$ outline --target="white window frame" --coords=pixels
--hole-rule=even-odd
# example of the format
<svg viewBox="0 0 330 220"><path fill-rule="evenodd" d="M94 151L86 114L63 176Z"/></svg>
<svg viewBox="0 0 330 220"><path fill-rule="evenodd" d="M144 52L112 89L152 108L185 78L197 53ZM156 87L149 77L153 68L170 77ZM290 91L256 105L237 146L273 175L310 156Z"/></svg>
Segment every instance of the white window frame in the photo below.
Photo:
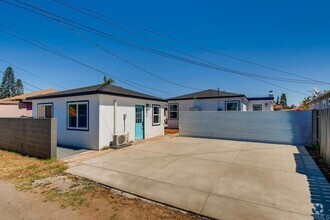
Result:
<svg viewBox="0 0 330 220"><path fill-rule="evenodd" d="M88 131L89 129L89 101L69 101L71 102L67 102L67 129L70 130L77 130ZM86 127L79 127L79 110L78 106L83 104L86 104L87 108L86 109ZM76 127L73 127L69 126L69 109L70 105L76 105Z"/></svg>
<svg viewBox="0 0 330 220"><path fill-rule="evenodd" d="M252 107L252 111L263 111L263 105L261 104L253 104ZM256 106L260 106L262 108L259 110L254 110L255 105Z"/></svg>
<svg viewBox="0 0 330 220"><path fill-rule="evenodd" d="M161 106L159 105L152 105L152 125L155 126L159 126L161 123ZM158 108L159 109L158 114L155 114L154 112L154 108ZM155 123L154 118L154 116L158 116L158 121L159 122Z"/></svg>
<svg viewBox="0 0 330 220"><path fill-rule="evenodd" d="M168 115L170 120L178 120L179 116L179 104L177 103L170 103L168 109L168 111L169 115ZM177 117L176 118L172 118L171 116L171 112L176 112L177 113ZM176 105L177 106L177 110L175 111L171 111L171 107L172 105Z"/></svg>
<svg viewBox="0 0 330 220"><path fill-rule="evenodd" d="M45 107L48 106L52 107L51 108L51 117L49 118L53 118L53 103L41 103L39 104L38 102L37 107L37 117L40 118L47 118L46 115L46 111ZM44 115L42 116L39 115L39 107L43 107L44 108L44 112L43 110Z"/></svg>
<svg viewBox="0 0 330 220"><path fill-rule="evenodd" d="M225 103L225 107L226 111L239 111L239 106L240 102L237 100L235 101L226 101ZM228 110L227 105L229 104L233 104L231 103L236 103L237 105L237 106L236 110Z"/></svg>

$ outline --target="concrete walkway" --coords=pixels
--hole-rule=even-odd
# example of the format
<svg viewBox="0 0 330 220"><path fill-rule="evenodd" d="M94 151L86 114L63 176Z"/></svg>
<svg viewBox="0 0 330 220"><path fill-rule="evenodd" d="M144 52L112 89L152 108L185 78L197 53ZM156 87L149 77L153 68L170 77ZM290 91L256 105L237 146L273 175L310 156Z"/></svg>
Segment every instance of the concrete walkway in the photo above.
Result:
<svg viewBox="0 0 330 220"><path fill-rule="evenodd" d="M305 148L286 145L233 141L195 138L173 137L165 137L158 140L143 143L115 151L74 164L68 169L69 173L85 177L112 187L156 201L206 216L221 219L312 219L313 210L324 216L329 214L330 186L307 152Z"/></svg>

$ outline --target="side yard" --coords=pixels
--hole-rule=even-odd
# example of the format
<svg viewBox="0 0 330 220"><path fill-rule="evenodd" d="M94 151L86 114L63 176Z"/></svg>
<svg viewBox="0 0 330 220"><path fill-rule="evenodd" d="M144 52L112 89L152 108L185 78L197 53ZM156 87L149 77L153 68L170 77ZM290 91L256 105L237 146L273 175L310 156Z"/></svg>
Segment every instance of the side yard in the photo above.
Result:
<svg viewBox="0 0 330 220"><path fill-rule="evenodd" d="M42 218L46 216L49 218L91 219L91 218L104 219L194 219L193 216L153 203L127 196L86 179L73 176L63 173L67 169L67 165L64 161L48 160L41 160L34 158L25 156L15 153L0 150L0 183L2 190L0 190L1 196L3 198L0 202L0 212L5 214L7 219L26 218ZM29 217L26 213L37 213Z"/></svg>

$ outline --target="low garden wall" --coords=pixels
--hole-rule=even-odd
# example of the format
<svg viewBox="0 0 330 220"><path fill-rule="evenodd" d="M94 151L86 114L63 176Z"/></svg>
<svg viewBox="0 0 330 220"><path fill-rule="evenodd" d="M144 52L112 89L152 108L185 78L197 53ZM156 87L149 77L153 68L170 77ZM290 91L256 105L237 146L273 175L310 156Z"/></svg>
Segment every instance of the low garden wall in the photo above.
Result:
<svg viewBox="0 0 330 220"><path fill-rule="evenodd" d="M12 151L31 156L47 159L52 158L56 158L57 150L57 123L56 119L46 119L24 118L0 118L0 149Z"/></svg>

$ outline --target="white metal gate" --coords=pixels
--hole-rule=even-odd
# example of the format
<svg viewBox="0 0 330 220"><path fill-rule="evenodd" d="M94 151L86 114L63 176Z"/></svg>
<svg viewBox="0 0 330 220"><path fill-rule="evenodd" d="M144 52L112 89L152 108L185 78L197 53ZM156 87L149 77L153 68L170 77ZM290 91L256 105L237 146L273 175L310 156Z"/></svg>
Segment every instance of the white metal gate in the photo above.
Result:
<svg viewBox="0 0 330 220"><path fill-rule="evenodd" d="M198 112L180 112L179 123L180 135L185 136L200 137L226 139L276 143L299 145L311 145L312 141L312 111L297 111L291 112L287 111L275 112L271 111L255 112L215 112L200 111Z"/></svg>

